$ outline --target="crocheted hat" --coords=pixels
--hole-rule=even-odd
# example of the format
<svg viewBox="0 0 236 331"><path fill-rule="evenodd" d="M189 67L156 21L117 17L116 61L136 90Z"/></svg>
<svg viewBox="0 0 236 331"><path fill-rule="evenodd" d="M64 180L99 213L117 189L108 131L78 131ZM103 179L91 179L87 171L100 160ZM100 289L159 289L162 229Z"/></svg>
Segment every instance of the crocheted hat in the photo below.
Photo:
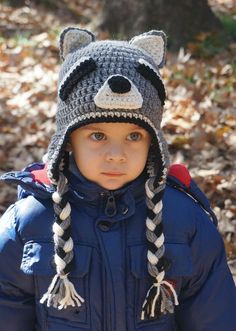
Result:
<svg viewBox="0 0 236 331"><path fill-rule="evenodd" d="M63 61L59 77L58 100L56 119L56 132L52 138L48 151L48 175L55 186L55 191L52 196L54 202L55 218L53 227L55 250L54 260L56 267L56 274L47 292L41 300L41 304L46 301L48 306L52 305L61 309L70 306L80 305L85 301L78 294L69 278L73 259L73 241L70 235L70 204L65 197L68 189L65 171L68 161L68 153L65 148L71 132L81 126L94 122L127 122L139 125L148 130L152 137L152 142L146 167L147 179L145 185L147 206L146 233L148 248L147 260L149 272L153 279L153 283L147 294L142 307L141 319L158 318L162 313L173 312L174 305L178 304L177 298L174 288L165 278L165 272L170 262L164 256L164 237L162 225L162 198L165 186L168 163L168 154L165 142L160 127L165 96L165 89L158 69L164 65L166 42L166 35L161 31L151 31L135 37L129 41L95 41L95 37L90 31L69 27L62 32L60 38L60 50Z"/></svg>

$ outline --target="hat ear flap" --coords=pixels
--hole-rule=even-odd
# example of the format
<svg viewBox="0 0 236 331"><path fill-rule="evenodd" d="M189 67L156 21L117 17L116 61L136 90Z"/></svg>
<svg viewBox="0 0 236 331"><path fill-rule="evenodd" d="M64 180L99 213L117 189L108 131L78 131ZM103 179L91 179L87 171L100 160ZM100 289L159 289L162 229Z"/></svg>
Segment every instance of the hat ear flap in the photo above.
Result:
<svg viewBox="0 0 236 331"><path fill-rule="evenodd" d="M130 40L130 44L134 45L140 48L148 53L153 59L156 64L159 68L163 67L165 60L167 38L164 32L156 30L152 30L152 31L147 32L140 35L136 36Z"/></svg>
<svg viewBox="0 0 236 331"><path fill-rule="evenodd" d="M85 46L94 41L96 39L95 38L94 34L85 29L81 29L73 27L69 27L65 29L64 29L60 35L60 54L62 59L64 60L67 55L68 54L75 50Z"/></svg>

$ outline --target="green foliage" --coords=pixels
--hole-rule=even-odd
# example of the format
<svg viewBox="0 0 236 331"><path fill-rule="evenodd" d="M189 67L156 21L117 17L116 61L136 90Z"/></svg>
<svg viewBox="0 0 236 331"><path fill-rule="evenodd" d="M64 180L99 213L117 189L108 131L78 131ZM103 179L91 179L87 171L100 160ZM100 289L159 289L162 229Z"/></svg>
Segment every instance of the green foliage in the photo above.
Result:
<svg viewBox="0 0 236 331"><path fill-rule="evenodd" d="M232 39L236 39L236 15L230 16L232 15L224 15L220 16L220 19L224 28L228 33Z"/></svg>
<svg viewBox="0 0 236 331"><path fill-rule="evenodd" d="M200 33L196 38L195 42L189 44L189 49L192 54L198 57L209 58L214 56L220 53L226 49L228 49L229 44L236 39L236 16L230 15L220 15L219 18L221 22L222 26L222 31L217 33Z"/></svg>

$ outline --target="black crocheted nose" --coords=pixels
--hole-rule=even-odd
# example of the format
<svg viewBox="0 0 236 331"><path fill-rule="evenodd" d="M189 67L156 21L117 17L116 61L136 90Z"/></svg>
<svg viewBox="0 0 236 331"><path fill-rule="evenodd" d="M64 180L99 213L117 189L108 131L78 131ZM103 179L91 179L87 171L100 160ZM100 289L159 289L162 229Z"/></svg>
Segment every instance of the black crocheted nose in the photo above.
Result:
<svg viewBox="0 0 236 331"><path fill-rule="evenodd" d="M108 80L108 84L112 91L112 92L116 93L120 93L121 94L129 92L131 89L131 85L129 81L129 80L122 76L116 75L118 76L113 76Z"/></svg>

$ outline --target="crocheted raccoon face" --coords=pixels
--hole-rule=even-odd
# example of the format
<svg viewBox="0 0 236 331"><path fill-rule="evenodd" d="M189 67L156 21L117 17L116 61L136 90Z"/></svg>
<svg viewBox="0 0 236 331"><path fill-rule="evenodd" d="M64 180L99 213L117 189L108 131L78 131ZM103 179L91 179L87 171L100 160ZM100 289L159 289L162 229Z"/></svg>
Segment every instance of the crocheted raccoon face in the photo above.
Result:
<svg viewBox="0 0 236 331"><path fill-rule="evenodd" d="M150 31L134 38L130 42L124 41L95 41L95 37L91 32L75 28L68 28L61 33L60 44L61 55L64 60L59 77L57 120L57 131L52 140L49 150L49 170L53 171L57 168L61 153L70 132L77 127L93 122L106 121L118 121L122 122L133 121L151 131L159 130L162 116L162 109L165 99L165 90L158 69L163 65L165 53L166 40L163 31Z"/></svg>

